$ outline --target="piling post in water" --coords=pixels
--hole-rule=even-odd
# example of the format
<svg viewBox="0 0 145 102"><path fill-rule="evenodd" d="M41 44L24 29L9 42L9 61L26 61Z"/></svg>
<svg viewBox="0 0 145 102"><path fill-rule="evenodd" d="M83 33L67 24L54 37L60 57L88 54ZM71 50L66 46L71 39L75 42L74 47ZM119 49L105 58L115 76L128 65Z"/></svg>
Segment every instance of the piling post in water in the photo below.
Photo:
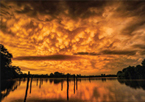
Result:
<svg viewBox="0 0 145 102"><path fill-rule="evenodd" d="M67 100L69 100L69 75L67 75Z"/></svg>
<svg viewBox="0 0 145 102"><path fill-rule="evenodd" d="M31 93L32 81L33 78L31 76L30 88L30 93Z"/></svg>
<svg viewBox="0 0 145 102"><path fill-rule="evenodd" d="M39 88L41 88L41 77L40 80Z"/></svg>
<svg viewBox="0 0 145 102"><path fill-rule="evenodd" d="M74 95L75 93L75 74L74 76Z"/></svg>
<svg viewBox="0 0 145 102"><path fill-rule="evenodd" d="M63 81L62 79L61 86L61 92L63 89Z"/></svg>
<svg viewBox="0 0 145 102"><path fill-rule="evenodd" d="M76 91L77 89L77 80L78 80L76 76Z"/></svg>
<svg viewBox="0 0 145 102"><path fill-rule="evenodd" d="M89 82L91 82L90 76L89 78Z"/></svg>
<svg viewBox="0 0 145 102"><path fill-rule="evenodd" d="M27 94L29 85L29 81L30 71L28 71L27 82L26 90L25 95L24 102L26 102Z"/></svg>
<svg viewBox="0 0 145 102"><path fill-rule="evenodd" d="M37 79L36 86L38 86L38 77Z"/></svg>

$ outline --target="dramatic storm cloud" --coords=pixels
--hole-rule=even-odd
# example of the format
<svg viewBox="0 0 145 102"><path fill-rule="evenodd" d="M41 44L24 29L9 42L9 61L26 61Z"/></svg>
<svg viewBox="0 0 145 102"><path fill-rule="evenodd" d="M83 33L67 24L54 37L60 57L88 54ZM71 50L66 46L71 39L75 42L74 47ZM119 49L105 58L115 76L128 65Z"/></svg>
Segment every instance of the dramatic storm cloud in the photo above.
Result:
<svg viewBox="0 0 145 102"><path fill-rule="evenodd" d="M145 56L145 2L142 0L135 0L130 1L124 0L82 0L77 1L65 0L57 0L52 1L40 0L39 1L33 0L28 1L12 0L7 1L1 0L0 3L1 8L0 13L0 20L1 18L0 27L0 43L4 45L13 56L12 64L19 66L22 70L26 70L26 68L37 69L37 71L31 71L34 73L48 73L58 71L66 73L68 72L72 73L89 74L111 73L116 74L117 71L129 65L135 65L140 64ZM55 56L60 54L65 56L72 56L67 59L67 61L64 61L53 58L53 61L49 61L48 56L52 55ZM35 61L23 60L29 56L33 56ZM80 56L84 58L77 61L72 59L76 59L76 56ZM44 58L39 56L47 56ZM48 59L44 61L44 59Z"/></svg>
<svg viewBox="0 0 145 102"><path fill-rule="evenodd" d="M15 58L13 59L16 60L28 60L32 61L35 60L33 61L42 60L73 60L78 59L80 58L76 56L62 55L51 55L49 56L23 56Z"/></svg>

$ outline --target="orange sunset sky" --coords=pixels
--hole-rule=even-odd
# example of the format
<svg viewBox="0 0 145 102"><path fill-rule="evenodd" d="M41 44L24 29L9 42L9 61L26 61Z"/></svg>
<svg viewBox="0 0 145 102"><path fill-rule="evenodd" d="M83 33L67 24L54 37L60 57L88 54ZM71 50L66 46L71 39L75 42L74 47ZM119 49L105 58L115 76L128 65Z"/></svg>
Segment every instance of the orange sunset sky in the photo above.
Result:
<svg viewBox="0 0 145 102"><path fill-rule="evenodd" d="M145 1L141 0L78 0L80 1L75 0L71 1L71 0L24 0L0 0L0 43L4 45L13 56L12 65L19 66L24 73L30 71L34 74L49 74L52 72L58 71L63 73L80 74L85 75L102 74L116 74L120 70L130 65L133 66L140 64L145 57Z"/></svg>

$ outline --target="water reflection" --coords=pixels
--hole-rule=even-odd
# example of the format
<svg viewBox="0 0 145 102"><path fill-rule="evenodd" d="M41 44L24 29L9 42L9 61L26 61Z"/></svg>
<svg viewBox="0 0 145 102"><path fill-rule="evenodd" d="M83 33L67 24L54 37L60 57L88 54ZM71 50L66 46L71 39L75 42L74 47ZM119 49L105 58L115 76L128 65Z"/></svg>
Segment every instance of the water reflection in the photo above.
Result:
<svg viewBox="0 0 145 102"><path fill-rule="evenodd" d="M145 80L122 80L118 79L118 81L114 78L88 78L88 79L70 78L69 77L61 79L57 78L49 78L51 79L43 78L36 78L38 79L31 77L33 78L27 78L15 80L8 81L4 81L2 82L1 93L1 101L4 102L18 101L25 102L36 102L34 101L40 102L38 101L44 102L42 101L49 102L49 101L62 102L68 101L75 102L73 101L80 102L87 102L94 102L99 101L97 102L106 101L145 101L145 96L143 96L145 93ZM33 82L37 82L34 85ZM12 94L11 91L15 91Z"/></svg>
<svg viewBox="0 0 145 102"><path fill-rule="evenodd" d="M17 86L21 84L20 83L18 84L17 85L16 81L11 80L9 81L2 81L1 86L1 100L3 100L5 96L6 98L7 94L8 96L10 92L15 90L16 88L17 90ZM20 81L19 80L19 82L20 82Z"/></svg>
<svg viewBox="0 0 145 102"><path fill-rule="evenodd" d="M145 80L140 79L140 81L138 80L132 80L122 79L118 79L118 80L121 84L125 84L125 85L135 89L142 88L144 91L145 89Z"/></svg>

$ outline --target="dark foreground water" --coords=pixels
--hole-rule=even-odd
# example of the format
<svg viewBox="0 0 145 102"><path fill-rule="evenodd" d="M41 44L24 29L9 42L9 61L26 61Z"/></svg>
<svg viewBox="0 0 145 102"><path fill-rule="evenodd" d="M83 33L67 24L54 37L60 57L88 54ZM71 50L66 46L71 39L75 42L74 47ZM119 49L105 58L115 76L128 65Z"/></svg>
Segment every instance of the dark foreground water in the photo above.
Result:
<svg viewBox="0 0 145 102"><path fill-rule="evenodd" d="M64 102L68 101L73 102L145 102L145 80L119 80L115 78L102 78L82 79L71 79L68 81L65 79L57 79L37 78L29 78L29 81L27 78L23 79L12 80L6 81L2 81L1 92L1 101L4 102Z"/></svg>

